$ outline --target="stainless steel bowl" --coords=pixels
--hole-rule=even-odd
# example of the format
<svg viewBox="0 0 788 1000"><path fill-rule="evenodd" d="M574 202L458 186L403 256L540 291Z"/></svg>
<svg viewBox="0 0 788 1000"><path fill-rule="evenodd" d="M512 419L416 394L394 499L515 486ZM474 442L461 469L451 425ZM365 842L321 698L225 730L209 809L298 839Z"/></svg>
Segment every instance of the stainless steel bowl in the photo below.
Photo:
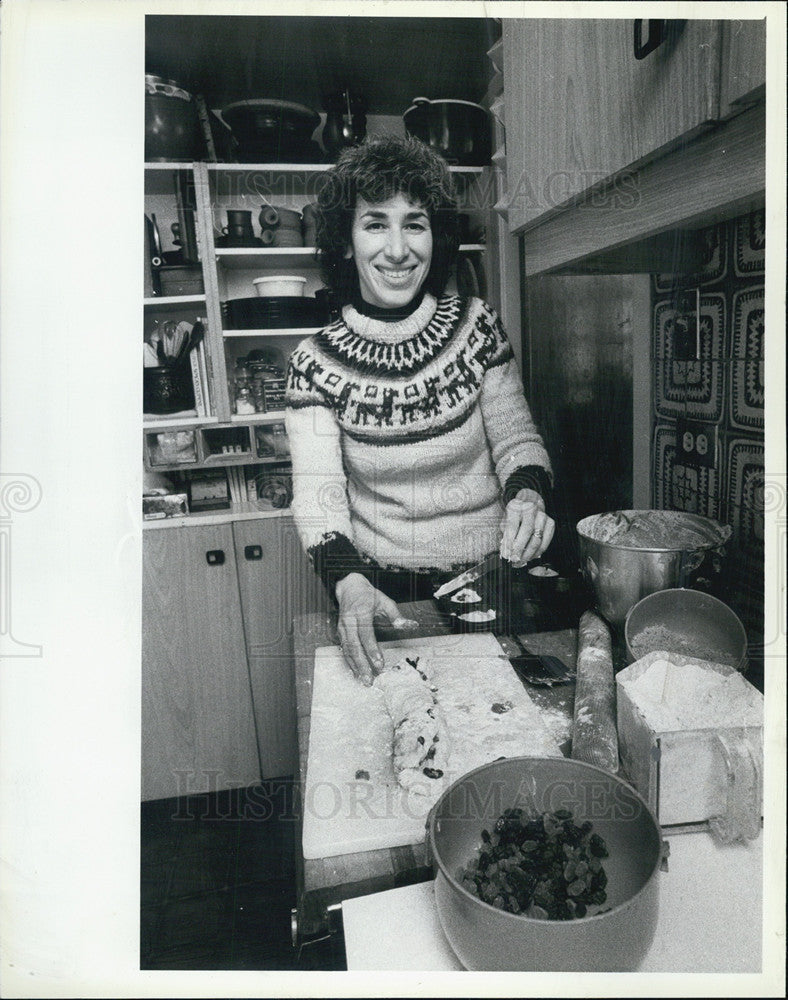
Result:
<svg viewBox="0 0 788 1000"><path fill-rule="evenodd" d="M468 773L445 791L432 810L428 822L428 844L436 874L435 893L439 920L449 943L466 969L494 971L636 971L652 943L657 921L662 836L658 822L641 796L624 781L594 766L563 758L518 757L499 760ZM463 888L457 876L479 848L482 828L490 830L505 808L526 805L530 800L541 811L571 808L576 822L590 820L607 845L610 856L603 862L607 875L608 911L573 920L544 920L506 912L486 903Z"/></svg>
<svg viewBox="0 0 788 1000"><path fill-rule="evenodd" d="M675 588L650 594L637 603L626 616L624 632L628 662L632 663L651 652L662 651L723 663L741 671L747 667L747 639L744 627L737 615L725 603L710 595L693 589Z"/></svg>
<svg viewBox="0 0 788 1000"><path fill-rule="evenodd" d="M622 626L629 611L643 597L658 591L701 583L712 588L723 567L724 545L731 536L731 528L708 518L683 512L655 510L625 510L587 516L577 524L581 569L588 583L593 587L598 610L613 626Z"/></svg>

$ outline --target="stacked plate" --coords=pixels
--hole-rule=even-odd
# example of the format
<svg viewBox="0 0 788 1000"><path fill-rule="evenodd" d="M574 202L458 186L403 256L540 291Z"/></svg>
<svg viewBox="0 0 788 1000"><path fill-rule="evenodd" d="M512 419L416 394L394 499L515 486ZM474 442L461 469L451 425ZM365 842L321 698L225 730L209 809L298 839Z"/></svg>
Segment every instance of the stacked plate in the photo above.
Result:
<svg viewBox="0 0 788 1000"><path fill-rule="evenodd" d="M325 302L309 296L271 296L265 297L256 296L229 300L222 304L225 329L272 329L314 327L323 326L329 322L329 315Z"/></svg>

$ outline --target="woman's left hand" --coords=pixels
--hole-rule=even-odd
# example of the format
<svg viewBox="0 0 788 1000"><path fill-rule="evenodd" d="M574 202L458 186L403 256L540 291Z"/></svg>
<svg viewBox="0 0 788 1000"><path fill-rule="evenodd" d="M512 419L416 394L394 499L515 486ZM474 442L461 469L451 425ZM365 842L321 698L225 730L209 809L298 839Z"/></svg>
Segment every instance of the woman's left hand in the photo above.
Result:
<svg viewBox="0 0 788 1000"><path fill-rule="evenodd" d="M538 492L528 489L521 489L514 498L507 504L504 517L501 523L502 535L500 550L501 557L510 561L515 568L520 568L530 561L539 557L547 548L552 540L555 528L554 521L546 514L544 501Z"/></svg>

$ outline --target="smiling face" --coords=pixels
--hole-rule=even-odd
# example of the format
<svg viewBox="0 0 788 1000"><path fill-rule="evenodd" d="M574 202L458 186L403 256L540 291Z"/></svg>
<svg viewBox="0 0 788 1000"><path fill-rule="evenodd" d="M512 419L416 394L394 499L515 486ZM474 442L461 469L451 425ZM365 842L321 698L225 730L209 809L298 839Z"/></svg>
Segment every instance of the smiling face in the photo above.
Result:
<svg viewBox="0 0 788 1000"><path fill-rule="evenodd" d="M353 257L358 273L362 299L371 305L386 308L404 307L415 297L428 274L432 258L433 240L429 217L425 209L407 200L404 195L398 194L381 203L371 203L359 198L355 209L348 255Z"/></svg>

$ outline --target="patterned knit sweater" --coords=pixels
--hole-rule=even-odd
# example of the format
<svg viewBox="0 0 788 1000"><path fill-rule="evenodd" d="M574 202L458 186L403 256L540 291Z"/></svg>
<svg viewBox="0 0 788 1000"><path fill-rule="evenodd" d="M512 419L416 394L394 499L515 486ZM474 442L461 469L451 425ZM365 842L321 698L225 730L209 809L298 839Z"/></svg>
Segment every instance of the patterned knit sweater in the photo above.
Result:
<svg viewBox="0 0 788 1000"><path fill-rule="evenodd" d="M326 583L354 570L363 572L374 566L422 572L452 572L499 549L503 488L509 485L510 495L526 484L542 492L550 486L550 462L527 405L511 349L496 313L480 299L445 296L438 301L428 293L412 314L394 323L364 315L347 305L340 320L301 342L289 357L286 421L293 467L293 513L302 543Z"/></svg>

